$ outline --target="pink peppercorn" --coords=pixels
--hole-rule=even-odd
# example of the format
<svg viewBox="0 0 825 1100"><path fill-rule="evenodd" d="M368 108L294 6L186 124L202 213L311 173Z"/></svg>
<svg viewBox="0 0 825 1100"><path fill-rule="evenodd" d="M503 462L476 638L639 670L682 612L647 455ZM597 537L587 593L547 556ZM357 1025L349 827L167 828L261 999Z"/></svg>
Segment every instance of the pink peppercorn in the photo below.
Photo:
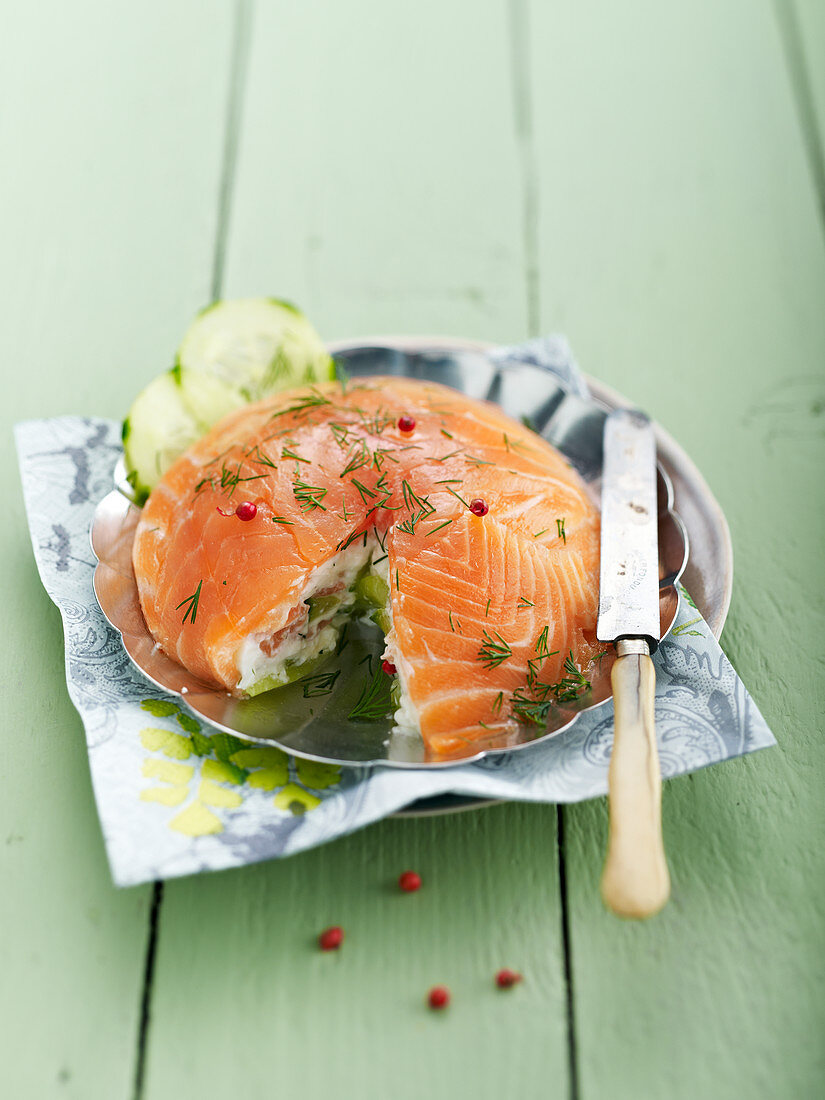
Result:
<svg viewBox="0 0 825 1100"><path fill-rule="evenodd" d="M497 973L495 978L496 984L499 988L510 988L522 980L522 975L508 968L504 968Z"/></svg>
<svg viewBox="0 0 825 1100"><path fill-rule="evenodd" d="M398 884L401 890L407 892L416 892L421 886L421 877L416 872L410 871L405 871L399 876Z"/></svg>
<svg viewBox="0 0 825 1100"><path fill-rule="evenodd" d="M321 933L318 940L320 948L325 951L338 949L343 941L344 937L343 929L339 926L332 926Z"/></svg>
<svg viewBox="0 0 825 1100"><path fill-rule="evenodd" d="M251 502L243 502L238 505L235 511L236 516L243 521L249 521L255 518L257 511L257 506Z"/></svg>
<svg viewBox="0 0 825 1100"><path fill-rule="evenodd" d="M382 670L388 675L395 675L397 671L395 664L390 661L385 659L386 660L382 660Z"/></svg>
<svg viewBox="0 0 825 1100"><path fill-rule="evenodd" d="M400 431L404 433L410 433L414 431L416 424L415 420L411 416L405 415L399 418L397 424Z"/></svg>
<svg viewBox="0 0 825 1100"><path fill-rule="evenodd" d="M470 510L475 516L482 517L488 513L489 508L485 501L479 497L471 501L470 506Z"/></svg>
<svg viewBox="0 0 825 1100"><path fill-rule="evenodd" d="M450 990L445 986L434 986L430 991L427 998L430 1009L440 1010L448 1006L450 1002Z"/></svg>

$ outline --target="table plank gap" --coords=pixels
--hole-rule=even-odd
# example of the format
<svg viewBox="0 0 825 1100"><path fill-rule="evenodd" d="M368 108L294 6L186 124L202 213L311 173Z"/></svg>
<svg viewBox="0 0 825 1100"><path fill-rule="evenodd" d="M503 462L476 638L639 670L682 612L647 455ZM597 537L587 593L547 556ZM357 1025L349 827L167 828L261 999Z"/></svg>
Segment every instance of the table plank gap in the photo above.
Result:
<svg viewBox="0 0 825 1100"><path fill-rule="evenodd" d="M806 155L818 201L822 228L825 234L825 150L823 146L822 127L825 120L819 118L814 93L811 70L814 59L807 57L800 22L800 17L794 0L774 0L774 8Z"/></svg>
<svg viewBox="0 0 825 1100"><path fill-rule="evenodd" d="M221 297L223 289L225 257L232 207L233 192L237 169L238 150L249 67L249 59L253 20L252 0L236 0L233 21L233 31L230 58L230 77L228 86L222 169L219 189L214 258L211 285L212 298L215 302Z"/></svg>
<svg viewBox="0 0 825 1100"><path fill-rule="evenodd" d="M530 48L530 27L529 6L527 0L509 0L510 59L512 76L512 90L515 132L518 144L521 176L523 241L528 332L532 337L540 334L540 267L538 249L539 196L538 173L534 137Z"/></svg>
<svg viewBox="0 0 825 1100"><path fill-rule="evenodd" d="M575 1009L575 993L570 922L570 909L567 884L565 832L565 807L560 804L556 807L557 825L558 874L564 971L569 1077L569 1100L579 1100L578 1054Z"/></svg>
<svg viewBox="0 0 825 1100"><path fill-rule="evenodd" d="M163 893L163 881L158 881L153 884L152 900L150 912L145 958L139 1025L135 1058L135 1068L133 1100L142 1100L147 1046L151 1015L151 1003Z"/></svg>

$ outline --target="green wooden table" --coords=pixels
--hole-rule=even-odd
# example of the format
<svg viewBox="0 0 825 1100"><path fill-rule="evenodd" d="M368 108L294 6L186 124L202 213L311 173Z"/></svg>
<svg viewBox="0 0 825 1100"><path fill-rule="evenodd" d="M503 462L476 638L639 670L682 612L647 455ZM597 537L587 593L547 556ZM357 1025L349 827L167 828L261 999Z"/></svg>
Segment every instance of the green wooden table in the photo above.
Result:
<svg viewBox="0 0 825 1100"><path fill-rule="evenodd" d="M0 1094L17 1098L337 1097L808 1098L825 1094L825 747L823 712L825 372L825 6L818 0L695 0L691 3L499 0L375 4L372 0L6 4L0 41L1 356L6 396L0 441L11 494L3 524L3 702ZM166 364L190 315L213 297L277 293L300 302L327 338L383 333L439 333L506 341L563 329L585 369L647 408L695 458L728 515L736 554L734 599L722 642L778 737L780 747L666 784L663 817L674 886L671 905L648 925L623 924L602 911L597 888L607 818L603 801L565 808L507 805L449 817L388 821L306 856L120 892L110 882L91 794L82 729L65 691L60 617L39 585L25 525L9 428L18 419L75 412L121 417L135 392ZM311 946L316 931L333 921L348 928L346 951L324 956ZM455 999L447 1014L427 1013L422 996L433 982L449 983ZM420 870L427 888L401 901L391 884L404 867ZM498 966L521 969L525 983L503 995L491 983Z"/></svg>

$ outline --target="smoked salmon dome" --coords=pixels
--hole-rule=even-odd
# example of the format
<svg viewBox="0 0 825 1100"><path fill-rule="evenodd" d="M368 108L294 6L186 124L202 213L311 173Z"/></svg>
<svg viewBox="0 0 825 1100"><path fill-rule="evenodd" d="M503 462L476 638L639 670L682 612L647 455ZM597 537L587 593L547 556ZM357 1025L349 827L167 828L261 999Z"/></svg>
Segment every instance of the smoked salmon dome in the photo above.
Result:
<svg viewBox="0 0 825 1100"><path fill-rule="evenodd" d="M148 628L164 652L207 683L239 695L254 694L305 675L334 650L345 620L359 610L359 593L367 592L386 637L385 665L399 680L398 726L421 734L430 752L444 757L529 719L566 676L581 676L601 649L595 639L599 560L599 515L577 474L553 447L492 404L476 401L442 385L388 377L375 377L284 392L230 414L178 459L151 493L137 527L132 557L143 612Z"/></svg>

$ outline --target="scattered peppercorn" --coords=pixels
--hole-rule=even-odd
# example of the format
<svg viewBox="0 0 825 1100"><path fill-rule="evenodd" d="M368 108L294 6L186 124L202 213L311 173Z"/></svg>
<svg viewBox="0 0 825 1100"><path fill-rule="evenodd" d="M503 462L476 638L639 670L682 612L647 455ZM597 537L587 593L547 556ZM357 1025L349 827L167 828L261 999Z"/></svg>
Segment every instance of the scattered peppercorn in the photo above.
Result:
<svg viewBox="0 0 825 1100"><path fill-rule="evenodd" d="M522 981L522 975L508 968L503 968L495 976L496 985L500 988L509 988Z"/></svg>
<svg viewBox="0 0 825 1100"><path fill-rule="evenodd" d="M404 433L410 433L414 431L416 424L415 420L411 416L405 415L399 418L397 424L400 431Z"/></svg>
<svg viewBox="0 0 825 1100"><path fill-rule="evenodd" d="M332 926L321 933L318 940L320 948L325 951L334 950L338 949L343 941L344 937L344 930L339 926Z"/></svg>
<svg viewBox="0 0 825 1100"><path fill-rule="evenodd" d="M398 884L401 890L407 892L416 892L421 886L421 877L415 871L405 871L399 876Z"/></svg>
<svg viewBox="0 0 825 1100"><path fill-rule="evenodd" d="M485 501L481 498L477 498L472 500L469 507L471 512L478 517L482 517L488 513L489 508Z"/></svg>
<svg viewBox="0 0 825 1100"><path fill-rule="evenodd" d="M435 986L430 990L427 998L430 1009L440 1010L448 1006L450 1002L450 990L445 986Z"/></svg>
<svg viewBox="0 0 825 1100"><path fill-rule="evenodd" d="M238 518L243 521L249 521L255 518L257 511L257 506L252 502L242 502L236 508L235 513Z"/></svg>

